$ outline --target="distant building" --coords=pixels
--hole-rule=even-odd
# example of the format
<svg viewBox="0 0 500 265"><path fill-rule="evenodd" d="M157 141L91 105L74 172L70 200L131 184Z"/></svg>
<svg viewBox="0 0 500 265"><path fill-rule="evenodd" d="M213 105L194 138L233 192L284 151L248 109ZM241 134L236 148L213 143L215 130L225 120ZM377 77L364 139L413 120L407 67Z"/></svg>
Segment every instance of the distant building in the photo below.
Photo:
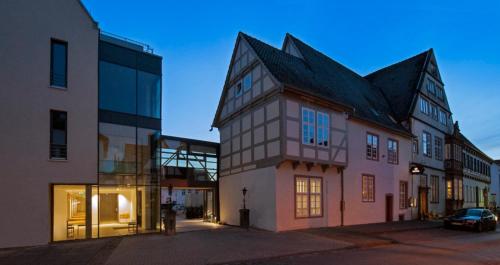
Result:
<svg viewBox="0 0 500 265"><path fill-rule="evenodd" d="M490 188L491 202L492 202L496 203L492 206L496 207L500 207L500 160L496 160L492 163L491 170L491 183Z"/></svg>

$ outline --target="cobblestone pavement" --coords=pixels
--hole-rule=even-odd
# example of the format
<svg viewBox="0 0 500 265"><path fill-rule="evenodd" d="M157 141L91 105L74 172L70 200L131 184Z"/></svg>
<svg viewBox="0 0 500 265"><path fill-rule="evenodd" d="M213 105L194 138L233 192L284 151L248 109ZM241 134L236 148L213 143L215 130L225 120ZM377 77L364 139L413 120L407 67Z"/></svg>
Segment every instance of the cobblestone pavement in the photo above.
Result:
<svg viewBox="0 0 500 265"><path fill-rule="evenodd" d="M458 265L472 265L477 264L500 265L500 230L493 232L478 233L469 231L453 230L447 230L440 228L426 230L401 231L389 233L381 231L380 236L392 242L370 247L363 246L351 249L292 255L274 258L250 260L230 264L258 265L262 264L269 265L280 265L289 264L293 265L304 264L326 265L335 264L386 265L419 265L423 264Z"/></svg>
<svg viewBox="0 0 500 265"><path fill-rule="evenodd" d="M341 241L299 232L288 232L278 233L256 230L245 230L238 228L230 227L225 229L201 231L182 233L169 237L161 235L153 235L141 237L134 237L124 238L108 260L107 264L112 265L141 264L173 264L177 265L188 264L209 264L272 257L339 249L352 246L352 245Z"/></svg>
<svg viewBox="0 0 500 265"><path fill-rule="evenodd" d="M109 256L118 245L123 238L106 238L108 239L90 240L75 242L70 242L58 243L41 246L10 249L0 250L0 265L60 265L73 264L78 265L82 264L95 265L100 265L105 263Z"/></svg>

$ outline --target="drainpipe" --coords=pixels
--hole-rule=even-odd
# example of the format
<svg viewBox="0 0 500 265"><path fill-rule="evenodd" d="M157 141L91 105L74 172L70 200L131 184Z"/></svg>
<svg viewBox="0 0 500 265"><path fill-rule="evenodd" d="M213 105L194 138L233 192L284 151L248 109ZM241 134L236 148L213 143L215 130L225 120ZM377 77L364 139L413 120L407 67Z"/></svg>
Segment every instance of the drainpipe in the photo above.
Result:
<svg viewBox="0 0 500 265"><path fill-rule="evenodd" d="M340 209L340 213L341 221L340 225L343 226L344 226L344 213L345 209L344 190L344 167L340 167L338 170L339 174L340 172L341 182L341 192Z"/></svg>

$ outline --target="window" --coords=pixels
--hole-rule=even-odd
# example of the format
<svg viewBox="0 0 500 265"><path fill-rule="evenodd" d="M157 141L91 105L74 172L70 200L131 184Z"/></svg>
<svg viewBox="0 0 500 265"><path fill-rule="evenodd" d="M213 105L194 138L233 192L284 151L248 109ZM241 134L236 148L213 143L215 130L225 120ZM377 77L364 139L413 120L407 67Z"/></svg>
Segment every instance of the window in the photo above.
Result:
<svg viewBox="0 0 500 265"><path fill-rule="evenodd" d="M367 175L363 175L362 178L362 202L375 202L375 177L373 176Z"/></svg>
<svg viewBox="0 0 500 265"><path fill-rule="evenodd" d="M392 139L388 139L388 163L394 164L398 164L398 141Z"/></svg>
<svg viewBox="0 0 500 265"><path fill-rule="evenodd" d="M436 105L432 104L430 104L431 115L432 119L433 119L437 121L438 119L438 107Z"/></svg>
<svg viewBox="0 0 500 265"><path fill-rule="evenodd" d="M463 200L463 181L464 180L460 179L458 181L458 200Z"/></svg>
<svg viewBox="0 0 500 265"><path fill-rule="evenodd" d="M444 93L443 88L439 87L438 85L436 88L437 96L437 98L441 100L442 102L444 99Z"/></svg>
<svg viewBox="0 0 500 265"><path fill-rule="evenodd" d="M435 142L435 158L440 161L443 160L443 139L439 137L435 136L434 138Z"/></svg>
<svg viewBox="0 0 500 265"><path fill-rule="evenodd" d="M102 109L119 112L130 114L137 114L137 71L131 68L102 61L99 64L99 108Z"/></svg>
<svg viewBox="0 0 500 265"><path fill-rule="evenodd" d="M445 112L440 109L439 112L439 122L444 125L447 125L447 116L446 112Z"/></svg>
<svg viewBox="0 0 500 265"><path fill-rule="evenodd" d="M429 103L427 100L421 97L420 100L420 111L425 114L428 115L429 115L430 108Z"/></svg>
<svg viewBox="0 0 500 265"><path fill-rule="evenodd" d="M427 88L427 90L430 94L435 95L436 95L436 86L435 82L430 79L428 79Z"/></svg>
<svg viewBox="0 0 500 265"><path fill-rule="evenodd" d="M302 142L303 144L314 145L315 143L315 112L307 108L302 108L302 137L303 141Z"/></svg>
<svg viewBox="0 0 500 265"><path fill-rule="evenodd" d="M235 97L241 96L243 91L242 88L242 83L240 82L238 82L235 88Z"/></svg>
<svg viewBox="0 0 500 265"><path fill-rule="evenodd" d="M251 72L247 74L246 74L243 79L243 90L246 91L250 90L252 87L252 76Z"/></svg>
<svg viewBox="0 0 500 265"><path fill-rule="evenodd" d="M161 116L160 110L161 102L161 76L141 71L137 71L137 97L138 115L147 117L160 118Z"/></svg>
<svg viewBox="0 0 500 265"><path fill-rule="evenodd" d="M51 50L50 73L50 85L60 87L67 87L67 42L51 39Z"/></svg>
<svg viewBox="0 0 500 265"><path fill-rule="evenodd" d="M49 155L50 159L67 159L67 113L63 111L59 111L51 110L50 113L50 148Z"/></svg>
<svg viewBox="0 0 500 265"><path fill-rule="evenodd" d="M452 186L453 184L452 180L447 180L446 183L446 198L448 199L452 199L453 197L453 190Z"/></svg>
<svg viewBox="0 0 500 265"><path fill-rule="evenodd" d="M295 198L296 196L295 214L297 218L313 217L317 217L322 216L322 179L317 177L295 177Z"/></svg>
<svg viewBox="0 0 500 265"><path fill-rule="evenodd" d="M432 142L431 134L426 132L423 132L422 137L422 151L423 155L428 157L432 157Z"/></svg>
<svg viewBox="0 0 500 265"><path fill-rule="evenodd" d="M413 139L412 149L413 153L418 154L418 146L419 148L418 139L416 138Z"/></svg>
<svg viewBox="0 0 500 265"><path fill-rule="evenodd" d="M399 195L400 193L399 201L399 205L400 209L404 209L408 208L408 182L404 181L400 181L400 186Z"/></svg>
<svg viewBox="0 0 500 265"><path fill-rule="evenodd" d="M431 198L430 202L433 203L439 203L439 176L431 176Z"/></svg>
<svg viewBox="0 0 500 265"><path fill-rule="evenodd" d="M329 117L326 113L318 112L317 113L317 141L319 146L321 146L328 147L329 137Z"/></svg>
<svg viewBox="0 0 500 265"><path fill-rule="evenodd" d="M367 159L372 160L378 160L378 136L373 134L367 133Z"/></svg>

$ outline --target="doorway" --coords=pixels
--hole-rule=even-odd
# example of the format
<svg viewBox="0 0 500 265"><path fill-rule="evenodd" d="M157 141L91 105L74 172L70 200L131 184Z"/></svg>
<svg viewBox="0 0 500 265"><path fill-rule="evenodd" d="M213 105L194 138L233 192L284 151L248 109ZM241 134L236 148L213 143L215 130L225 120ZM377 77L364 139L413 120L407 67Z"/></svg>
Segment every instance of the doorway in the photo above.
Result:
<svg viewBox="0 0 500 265"><path fill-rule="evenodd" d="M386 194L386 222L392 222L393 220L393 195L391 194Z"/></svg>
<svg viewBox="0 0 500 265"><path fill-rule="evenodd" d="M99 214L100 222L103 223L114 223L119 221L118 218L118 194L114 193L109 193L107 194L100 194L99 199Z"/></svg>
<svg viewBox="0 0 500 265"><path fill-rule="evenodd" d="M429 189L426 187L419 187L419 219L423 220L428 218L428 191Z"/></svg>

